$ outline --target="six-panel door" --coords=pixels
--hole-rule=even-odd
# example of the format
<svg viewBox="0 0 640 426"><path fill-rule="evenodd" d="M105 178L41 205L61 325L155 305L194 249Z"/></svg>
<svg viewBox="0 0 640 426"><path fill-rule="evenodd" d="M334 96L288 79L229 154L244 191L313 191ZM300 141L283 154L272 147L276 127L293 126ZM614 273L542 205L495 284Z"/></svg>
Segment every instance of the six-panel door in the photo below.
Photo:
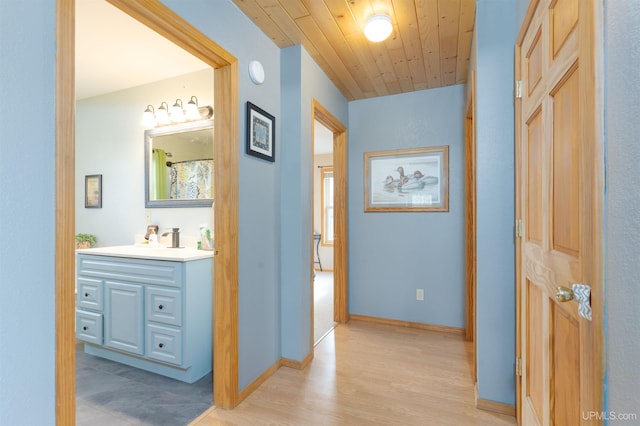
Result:
<svg viewBox="0 0 640 426"><path fill-rule="evenodd" d="M597 289L599 285L597 270L601 228L596 218L601 214L598 202L600 185L595 121L593 60L594 44L592 36L594 3L590 0L540 0L518 47L522 85L522 98L518 120L520 136L518 147L520 168L517 200L524 225L524 234L520 239L519 290L520 323L519 334L522 359L521 396L522 424L564 426L590 424L589 415L601 410L598 392L602 385L594 349L596 330L593 323L578 314L578 302L557 297L558 287L570 290L574 283L590 284Z"/></svg>

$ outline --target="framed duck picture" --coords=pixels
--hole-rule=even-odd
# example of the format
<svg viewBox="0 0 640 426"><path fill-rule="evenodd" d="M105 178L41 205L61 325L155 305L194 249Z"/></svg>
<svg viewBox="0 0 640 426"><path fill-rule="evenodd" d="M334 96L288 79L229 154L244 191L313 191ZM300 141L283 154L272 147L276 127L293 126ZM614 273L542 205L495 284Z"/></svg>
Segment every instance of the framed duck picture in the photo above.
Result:
<svg viewBox="0 0 640 426"><path fill-rule="evenodd" d="M445 212L449 210L448 195L448 146L429 147L364 153L364 188L365 212Z"/></svg>

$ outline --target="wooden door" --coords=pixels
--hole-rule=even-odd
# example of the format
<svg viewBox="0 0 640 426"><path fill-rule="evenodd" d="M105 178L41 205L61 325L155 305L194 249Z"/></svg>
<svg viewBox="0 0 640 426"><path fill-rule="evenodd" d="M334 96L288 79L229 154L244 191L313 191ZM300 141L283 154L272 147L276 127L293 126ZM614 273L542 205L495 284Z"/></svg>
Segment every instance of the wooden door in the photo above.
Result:
<svg viewBox="0 0 640 426"><path fill-rule="evenodd" d="M595 19L599 13L593 0L533 0L519 36L516 53L516 76L521 81L516 106L517 205L518 261L518 351L519 418L524 425L571 425L598 424L602 418L602 307L601 227L603 182L602 142L598 113L600 106L597 96L596 42ZM570 290L575 282L586 284L592 287L591 304L594 308L592 321L580 316L576 299L561 303L556 293L559 286Z"/></svg>

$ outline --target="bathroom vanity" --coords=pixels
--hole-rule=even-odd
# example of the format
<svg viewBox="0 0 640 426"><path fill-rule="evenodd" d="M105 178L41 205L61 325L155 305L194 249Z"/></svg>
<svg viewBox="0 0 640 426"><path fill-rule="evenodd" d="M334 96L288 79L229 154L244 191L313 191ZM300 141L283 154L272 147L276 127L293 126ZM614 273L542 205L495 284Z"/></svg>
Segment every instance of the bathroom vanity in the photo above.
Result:
<svg viewBox="0 0 640 426"><path fill-rule="evenodd" d="M135 246L109 247L77 250L76 337L85 343L85 352L192 384L212 370L212 275L213 271L212 252L186 248L143 248Z"/></svg>

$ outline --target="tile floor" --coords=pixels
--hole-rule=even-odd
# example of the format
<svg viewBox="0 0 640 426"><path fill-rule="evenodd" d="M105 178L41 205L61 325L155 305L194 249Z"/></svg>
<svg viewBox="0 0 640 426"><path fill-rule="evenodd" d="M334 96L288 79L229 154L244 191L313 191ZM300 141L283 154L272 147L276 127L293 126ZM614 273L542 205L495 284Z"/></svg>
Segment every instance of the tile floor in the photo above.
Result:
<svg viewBox="0 0 640 426"><path fill-rule="evenodd" d="M132 425L169 426L187 425L212 405L212 374L207 375L193 384L189 384L90 355L84 353L82 344L77 344L76 349L76 426L127 426Z"/></svg>
<svg viewBox="0 0 640 426"><path fill-rule="evenodd" d="M175 426L186 425L212 406L212 375L210 374L193 384L189 384L90 355L84 353L83 344L79 342L76 347L76 426ZM330 330L333 325L333 273L318 272L316 283L315 332L317 340Z"/></svg>

